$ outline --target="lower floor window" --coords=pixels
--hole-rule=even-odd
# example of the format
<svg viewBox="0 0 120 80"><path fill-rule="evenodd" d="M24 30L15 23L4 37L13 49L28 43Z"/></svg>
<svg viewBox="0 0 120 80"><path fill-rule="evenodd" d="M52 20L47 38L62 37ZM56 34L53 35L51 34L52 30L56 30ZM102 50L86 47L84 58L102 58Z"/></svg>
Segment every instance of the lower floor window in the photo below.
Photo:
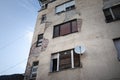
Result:
<svg viewBox="0 0 120 80"><path fill-rule="evenodd" d="M64 51L56 53L55 53L51 55L51 72L61 71L62 70L71 68L80 67L80 55L75 53L73 49Z"/></svg>
<svg viewBox="0 0 120 80"><path fill-rule="evenodd" d="M33 64L31 70L30 80L35 80L37 75L37 71L39 62L37 61L33 62Z"/></svg>
<svg viewBox="0 0 120 80"><path fill-rule="evenodd" d="M118 59L120 62L120 38L115 39L113 40L117 51L118 52L117 56L118 54Z"/></svg>

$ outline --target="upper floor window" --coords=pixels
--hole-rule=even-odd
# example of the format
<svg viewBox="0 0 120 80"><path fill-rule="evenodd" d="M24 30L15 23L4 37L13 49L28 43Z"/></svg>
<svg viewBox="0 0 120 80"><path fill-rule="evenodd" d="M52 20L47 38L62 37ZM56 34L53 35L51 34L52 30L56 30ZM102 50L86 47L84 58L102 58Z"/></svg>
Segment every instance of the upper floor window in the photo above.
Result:
<svg viewBox="0 0 120 80"><path fill-rule="evenodd" d="M38 38L36 46L38 46L36 47L42 46L43 38L43 34L39 34L41 35L38 35Z"/></svg>
<svg viewBox="0 0 120 80"><path fill-rule="evenodd" d="M103 10L106 20L106 22L111 22L116 20L120 20L120 4L118 4L119 0L115 0L111 1L112 0L108 0L104 2L104 6Z"/></svg>
<svg viewBox="0 0 120 80"><path fill-rule="evenodd" d="M41 10L47 9L48 5L49 4L42 4L41 6Z"/></svg>
<svg viewBox="0 0 120 80"><path fill-rule="evenodd" d="M33 64L31 70L31 74L30 78L31 80L35 80L37 75L37 71L39 62L37 61L33 62Z"/></svg>
<svg viewBox="0 0 120 80"><path fill-rule="evenodd" d="M53 37L56 37L65 35L76 32L78 31L77 20L75 19L76 20L69 21L55 26L54 27Z"/></svg>
<svg viewBox="0 0 120 80"><path fill-rule="evenodd" d="M120 62L120 38L115 39L113 40L118 53L118 59Z"/></svg>
<svg viewBox="0 0 120 80"><path fill-rule="evenodd" d="M75 53L73 50L72 48L72 50L68 50L56 53L51 55L51 72L54 72L62 70L71 68L80 67L80 55Z"/></svg>
<svg viewBox="0 0 120 80"><path fill-rule="evenodd" d="M44 23L46 20L47 18L45 13L43 16L42 14L41 23Z"/></svg>
<svg viewBox="0 0 120 80"><path fill-rule="evenodd" d="M71 10L75 8L75 1L73 0L62 4L58 6L56 6L56 13L61 13L62 12Z"/></svg>

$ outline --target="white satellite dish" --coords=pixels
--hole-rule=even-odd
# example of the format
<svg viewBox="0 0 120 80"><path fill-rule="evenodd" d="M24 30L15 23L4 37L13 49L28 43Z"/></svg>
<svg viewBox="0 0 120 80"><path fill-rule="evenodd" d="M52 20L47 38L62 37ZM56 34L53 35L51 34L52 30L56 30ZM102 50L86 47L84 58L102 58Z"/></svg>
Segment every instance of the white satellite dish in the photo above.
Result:
<svg viewBox="0 0 120 80"><path fill-rule="evenodd" d="M83 54L85 51L86 50L84 46L76 46L74 49L75 53L79 54Z"/></svg>

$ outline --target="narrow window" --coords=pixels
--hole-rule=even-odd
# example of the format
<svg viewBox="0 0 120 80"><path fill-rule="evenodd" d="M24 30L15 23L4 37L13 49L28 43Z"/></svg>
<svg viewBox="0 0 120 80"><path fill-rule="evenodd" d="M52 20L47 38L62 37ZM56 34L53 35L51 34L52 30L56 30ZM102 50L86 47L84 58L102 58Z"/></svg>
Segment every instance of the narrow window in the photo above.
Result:
<svg viewBox="0 0 120 80"><path fill-rule="evenodd" d="M61 28L59 26L55 26L54 29L53 37L58 37L60 33L59 31L61 31L59 29Z"/></svg>
<svg viewBox="0 0 120 80"><path fill-rule="evenodd" d="M120 38L115 39L113 40L117 51L118 52L117 56L118 54L118 59L120 62Z"/></svg>
<svg viewBox="0 0 120 80"><path fill-rule="evenodd" d="M36 79L38 66L39 63L40 62L37 61L33 62L33 63L31 71L31 75L30 78L32 79Z"/></svg>
<svg viewBox="0 0 120 80"><path fill-rule="evenodd" d="M57 71L57 59L52 59L53 65L52 71L54 72Z"/></svg>
<svg viewBox="0 0 120 80"><path fill-rule="evenodd" d="M44 14L43 16L42 14L41 23L45 23L47 16L46 18L46 14Z"/></svg>
<svg viewBox="0 0 120 80"><path fill-rule="evenodd" d="M38 38L36 47L42 46L43 38L43 34L39 34L41 35L38 35Z"/></svg>

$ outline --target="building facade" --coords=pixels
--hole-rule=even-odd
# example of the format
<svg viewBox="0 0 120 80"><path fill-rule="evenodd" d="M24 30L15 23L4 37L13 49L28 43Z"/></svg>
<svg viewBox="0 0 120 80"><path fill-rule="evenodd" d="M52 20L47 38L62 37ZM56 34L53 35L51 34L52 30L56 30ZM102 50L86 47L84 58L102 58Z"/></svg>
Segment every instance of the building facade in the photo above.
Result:
<svg viewBox="0 0 120 80"><path fill-rule="evenodd" d="M31 47L26 68L24 80L120 80L120 0L39 0L39 1L41 5L41 9L38 13L38 15L34 33ZM76 53L74 49L76 46L82 46L80 45L84 45L86 50L82 55L80 54L76 54Z"/></svg>

